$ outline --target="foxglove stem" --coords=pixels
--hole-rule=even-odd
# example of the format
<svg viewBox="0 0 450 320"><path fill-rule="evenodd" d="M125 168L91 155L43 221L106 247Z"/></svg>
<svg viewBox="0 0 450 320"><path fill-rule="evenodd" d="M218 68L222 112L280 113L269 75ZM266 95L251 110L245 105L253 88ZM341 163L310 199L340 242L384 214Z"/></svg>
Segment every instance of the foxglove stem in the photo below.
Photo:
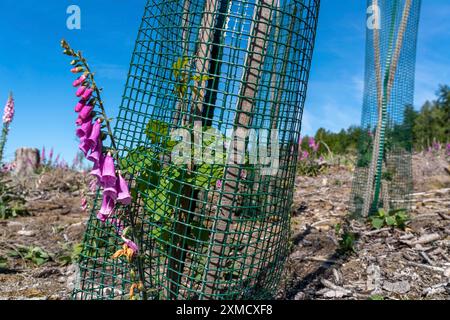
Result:
<svg viewBox="0 0 450 320"><path fill-rule="evenodd" d="M9 124L5 123L3 125L2 134L0 138L0 164L3 163L3 159L4 149L9 131Z"/></svg>
<svg viewBox="0 0 450 320"><path fill-rule="evenodd" d="M114 158L117 166L120 166L120 160L117 145L111 127L111 122L107 115L101 96L100 90L97 85L93 74L86 60L82 55L81 52L74 52L67 44L64 53L77 57L82 66L74 69L74 71L80 72L84 71L84 75L86 75L92 85L91 88L93 91L94 101L93 105L98 105L106 125L107 133L110 139ZM135 216L134 218L133 210L128 210L128 219L134 239L137 240L138 251L143 253L142 241L142 237L138 237L136 229ZM147 293L145 287L145 277L143 265L143 259L141 259L140 255L137 255L136 263L140 280L143 286L143 290L141 291L143 299L147 300ZM89 99L91 99L89 94Z"/></svg>

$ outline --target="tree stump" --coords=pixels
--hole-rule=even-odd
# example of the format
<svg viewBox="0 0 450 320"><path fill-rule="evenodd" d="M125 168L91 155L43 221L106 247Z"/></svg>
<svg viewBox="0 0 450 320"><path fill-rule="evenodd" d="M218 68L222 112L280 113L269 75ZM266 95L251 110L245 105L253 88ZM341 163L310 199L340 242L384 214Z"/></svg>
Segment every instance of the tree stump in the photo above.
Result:
<svg viewBox="0 0 450 320"><path fill-rule="evenodd" d="M27 175L34 174L38 168L40 164L40 157L39 150L35 148L18 148L15 153L15 167L14 174L23 176Z"/></svg>

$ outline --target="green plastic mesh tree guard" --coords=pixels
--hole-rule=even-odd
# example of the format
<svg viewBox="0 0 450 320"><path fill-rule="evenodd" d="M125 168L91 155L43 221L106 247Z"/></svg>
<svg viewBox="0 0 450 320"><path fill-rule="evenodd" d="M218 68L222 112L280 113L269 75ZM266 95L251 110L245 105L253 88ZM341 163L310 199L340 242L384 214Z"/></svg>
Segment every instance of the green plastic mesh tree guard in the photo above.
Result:
<svg viewBox="0 0 450 320"><path fill-rule="evenodd" d="M354 215L366 217L382 207L385 211L401 209L408 209L408 196L412 188L411 156L412 148L412 124L411 112L413 107L416 49L421 0L368 0L368 12L372 15L368 22L366 52L366 67L364 99L361 125L365 132L360 139L357 162L354 180L350 207Z"/></svg>
<svg viewBox="0 0 450 320"><path fill-rule="evenodd" d="M115 132L122 162L120 168L130 182L134 203L128 208L136 219L135 241L142 248L136 263L145 288L140 293L140 299L254 299L271 297L276 289L289 248L290 216L302 113L313 51L320 0L148 0L138 35ZM96 219L97 203L89 221L79 265L80 275L73 294L74 299L128 299L131 282L128 262L110 257L120 248L121 241L116 234L116 226L108 221L104 224ZM174 163L173 155L178 142L192 139L195 148L187 163ZM213 146L225 149L225 157L216 151L212 163L196 161ZM246 153L240 157L230 157L230 152L239 146L243 143ZM259 161L264 154L272 156L270 164Z"/></svg>

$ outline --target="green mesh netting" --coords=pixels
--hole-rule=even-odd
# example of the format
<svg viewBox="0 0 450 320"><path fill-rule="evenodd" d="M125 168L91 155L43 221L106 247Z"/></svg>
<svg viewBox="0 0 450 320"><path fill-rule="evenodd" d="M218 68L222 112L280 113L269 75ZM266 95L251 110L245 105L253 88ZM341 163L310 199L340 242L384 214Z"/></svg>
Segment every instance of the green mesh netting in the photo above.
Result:
<svg viewBox="0 0 450 320"><path fill-rule="evenodd" d="M363 109L361 126L365 131L361 138L358 150L358 156L350 204L351 210L356 216L368 216L382 207L385 211L403 209L408 209L408 195L412 188L411 156L412 146L412 124L411 112L413 107L416 49L421 0L367 0L375 21L379 12L379 28L373 23L374 28L367 28L365 85Z"/></svg>
<svg viewBox="0 0 450 320"><path fill-rule="evenodd" d="M314 44L320 0L148 0L138 35L115 132L122 162L120 168L130 182L134 200L129 212L117 211L117 217L132 212L135 219L134 241L141 247L139 258L135 261L145 288L140 294L141 299L250 299L271 297L276 289L288 251L290 214L301 120ZM110 258L122 245L113 223L103 224L96 219L97 204L89 221L79 265L80 277L73 294L74 299L127 299L132 282L127 261ZM188 163L174 163L172 158L176 143L190 138L199 151L188 157ZM212 145L224 148L228 156L223 164L219 161L224 156L212 151L215 160L209 163L198 161L203 151L210 151ZM246 153L238 157L230 157L230 152L238 147L243 142ZM254 160L269 158L268 162Z"/></svg>

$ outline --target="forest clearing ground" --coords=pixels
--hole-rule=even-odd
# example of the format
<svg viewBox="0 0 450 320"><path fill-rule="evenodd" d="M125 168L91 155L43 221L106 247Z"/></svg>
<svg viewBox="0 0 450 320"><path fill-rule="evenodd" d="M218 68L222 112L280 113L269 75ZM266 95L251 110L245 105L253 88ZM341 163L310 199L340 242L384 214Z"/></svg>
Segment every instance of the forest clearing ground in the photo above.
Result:
<svg viewBox="0 0 450 320"><path fill-rule="evenodd" d="M443 155L417 154L413 156L413 173L415 189L412 195L411 221L405 231L391 228L373 230L369 224L352 222L351 230L360 236L355 243L355 253L346 256L338 253L339 245L335 230L335 224L344 224L350 197L352 174L347 167L332 167L326 173L315 178L297 177L294 197L292 229L294 249L288 261L278 298L283 299L398 299L450 299L450 165Z"/></svg>
<svg viewBox="0 0 450 320"><path fill-rule="evenodd" d="M405 231L393 229L372 230L368 224L352 223L352 230L361 236L355 245L355 253L347 256L338 254L338 240L335 234L335 224L344 223L351 189L352 172L348 167L334 166L318 177L297 177L292 216L292 242L293 250L288 260L277 298L282 299L367 299L374 296L393 299L450 299L450 170L448 161L442 156L416 154L413 160L413 167L415 187L411 216L412 220ZM71 246L81 241L88 217L80 208L81 188L87 184L86 177L68 172L59 171L45 173L25 185L24 194L28 201L27 206L32 215L6 220L0 220L0 256L5 256L21 247L40 247L54 258L41 266L19 257L8 257L8 267L0 270L0 299L69 299L76 268L71 264L63 267L57 258L71 253Z"/></svg>

